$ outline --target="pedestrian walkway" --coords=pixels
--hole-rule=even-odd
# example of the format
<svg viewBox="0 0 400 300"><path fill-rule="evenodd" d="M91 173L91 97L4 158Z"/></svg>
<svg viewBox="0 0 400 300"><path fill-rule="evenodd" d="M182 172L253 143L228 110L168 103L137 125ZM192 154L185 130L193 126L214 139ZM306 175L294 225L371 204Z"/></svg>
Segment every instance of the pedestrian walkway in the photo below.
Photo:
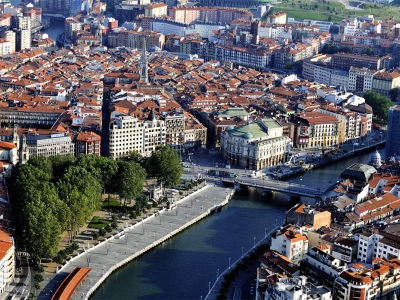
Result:
<svg viewBox="0 0 400 300"><path fill-rule="evenodd" d="M257 243L250 249L240 258L236 261L227 269L221 272L218 276L215 282L212 286L209 292L205 298L205 300L207 299L212 300L212 299L216 299L220 293L221 292L219 292L222 287L222 283L224 282L224 275L228 273L234 268L235 268L238 263L242 261L242 258L246 256L252 252L255 248L261 244L266 242L269 237L270 239L271 235L282 225L278 225L280 226L277 226L272 230L261 240ZM249 275L244 275L243 279L243 283L247 280ZM236 298L238 293L240 293L240 286L236 291L235 298Z"/></svg>
<svg viewBox="0 0 400 300"><path fill-rule="evenodd" d="M46 276L46 280L42 283L43 290L37 299L50 299L57 288L70 272L77 267L87 267L92 269L86 279L76 291L71 299L87 299L92 292L112 273L112 271L159 244L202 218L208 214L219 205L226 203L233 191L233 189L210 185L208 185L197 192L193 193L175 205L169 210L163 212L153 217L124 229L120 236L111 238L95 247L91 247L74 259L69 262L57 275Z"/></svg>

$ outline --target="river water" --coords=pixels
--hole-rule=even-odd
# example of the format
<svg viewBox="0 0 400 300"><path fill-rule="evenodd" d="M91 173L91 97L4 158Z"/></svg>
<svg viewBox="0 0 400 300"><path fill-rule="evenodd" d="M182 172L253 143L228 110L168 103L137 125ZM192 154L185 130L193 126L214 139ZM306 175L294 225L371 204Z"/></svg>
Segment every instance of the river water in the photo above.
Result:
<svg viewBox="0 0 400 300"><path fill-rule="evenodd" d="M63 33L64 29L64 21L61 19L51 19L50 22L50 27L47 29L42 32L44 32L48 34L50 38L56 41L58 34ZM10 0L11 4L17 7L21 1L22 0Z"/></svg>
<svg viewBox="0 0 400 300"><path fill-rule="evenodd" d="M217 268L220 272L228 267L230 257L232 262L241 257L243 246L245 252L253 246L255 236L257 242L263 237L265 230L270 231L275 225L276 219L280 223L284 221L286 211L296 203L284 195L277 193L262 196L261 192L255 189L248 189L236 194L226 207L221 211L206 218L180 234L176 236L114 273L99 289L92 297L93 300L110 299L195 299L204 298L208 291L209 282L214 283L217 275ZM352 163L357 162L369 163L371 152L345 159L322 169L316 169L304 174L300 177L290 179L289 181L324 188L328 187L331 183L337 181L341 172ZM384 148L379 152L383 154Z"/></svg>

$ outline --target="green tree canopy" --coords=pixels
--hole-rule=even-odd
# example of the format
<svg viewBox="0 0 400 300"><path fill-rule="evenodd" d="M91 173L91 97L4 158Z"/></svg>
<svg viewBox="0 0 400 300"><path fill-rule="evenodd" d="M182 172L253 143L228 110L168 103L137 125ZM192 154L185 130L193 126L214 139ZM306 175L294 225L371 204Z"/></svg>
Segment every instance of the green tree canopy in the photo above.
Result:
<svg viewBox="0 0 400 300"><path fill-rule="evenodd" d="M386 122L387 122L388 113L389 109L394 103L389 99L380 95L381 94L371 91L366 91L363 96L364 96L366 103L371 106L373 110L373 114L378 118Z"/></svg>
<svg viewBox="0 0 400 300"><path fill-rule="evenodd" d="M400 88L396 88L398 87L391 89L389 93L390 98L392 102L396 102L397 101L399 96L400 96Z"/></svg>
<svg viewBox="0 0 400 300"><path fill-rule="evenodd" d="M368 56L374 55L374 52L372 48L368 47L366 48L362 51L362 54L370 55Z"/></svg>
<svg viewBox="0 0 400 300"><path fill-rule="evenodd" d="M118 182L118 188L119 196L124 199L131 199L135 198L142 192L144 180L146 179L146 172L139 164L132 161L119 161L118 176L119 181Z"/></svg>
<svg viewBox="0 0 400 300"><path fill-rule="evenodd" d="M156 178L158 183L163 183L164 187L167 186L177 185L183 172L183 169L180 164L181 159L176 150L172 149L167 145L159 147L155 152L153 152L149 160L149 167L148 174L152 177Z"/></svg>

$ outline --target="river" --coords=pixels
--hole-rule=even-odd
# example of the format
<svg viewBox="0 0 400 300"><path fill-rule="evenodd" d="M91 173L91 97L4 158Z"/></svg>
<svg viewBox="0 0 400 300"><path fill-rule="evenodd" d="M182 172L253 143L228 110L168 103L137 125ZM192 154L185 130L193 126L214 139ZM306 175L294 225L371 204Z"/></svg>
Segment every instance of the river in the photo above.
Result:
<svg viewBox="0 0 400 300"><path fill-rule="evenodd" d="M58 34L63 33L64 29L64 20L60 19L51 19L50 22L50 27L47 29L42 32L44 32L48 34L50 38L56 41ZM21 1L22 0L10 0L11 4L17 7Z"/></svg>
<svg viewBox="0 0 400 300"><path fill-rule="evenodd" d="M114 273L99 289L91 298L92 300L111 299L195 299L204 298L208 291L209 282L215 282L218 268L220 272L228 267L230 257L233 262L240 257L243 247L245 252L253 245L255 236L256 242L263 237L265 229L270 230L274 227L276 218L281 223L284 219L286 210L294 205L296 201L289 201L287 196L277 193L263 197L260 191L253 189L248 189L236 194L226 207L219 212L204 219L182 233L171 239ZM333 182L337 181L341 172L352 163L357 162L369 163L371 152L345 159L322 169L316 169L304 174L300 177L290 179L288 181L326 188ZM384 148L379 153L383 154Z"/></svg>

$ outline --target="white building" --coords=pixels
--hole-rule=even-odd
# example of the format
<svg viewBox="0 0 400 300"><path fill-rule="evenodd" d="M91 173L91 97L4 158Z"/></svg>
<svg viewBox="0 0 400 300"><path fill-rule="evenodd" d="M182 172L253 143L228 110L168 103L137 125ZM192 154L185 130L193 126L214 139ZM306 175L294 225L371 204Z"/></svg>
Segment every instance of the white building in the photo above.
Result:
<svg viewBox="0 0 400 300"><path fill-rule="evenodd" d="M323 283L326 285L332 285L335 278L338 277L341 272L346 269L347 263L344 262L337 258L336 258L329 254L330 246L325 244L321 244L311 248L307 254L306 252L304 259L302 263L302 268L304 273L318 281L318 282Z"/></svg>
<svg viewBox="0 0 400 300"><path fill-rule="evenodd" d="M278 13L267 16L267 23L280 24L286 24L286 20L287 14L283 12L278 12Z"/></svg>
<svg viewBox="0 0 400 300"><path fill-rule="evenodd" d="M157 146L165 145L166 141L166 129L164 120L158 120L153 112L151 112L148 120L140 120L137 118L129 116L122 116L116 117L110 128L109 153L109 157L113 159L126 155L131 151L137 151L144 156L150 156Z"/></svg>
<svg viewBox="0 0 400 300"><path fill-rule="evenodd" d="M399 236L388 233L381 231L376 232L366 232L360 233L359 238L357 259L361 260L361 262L367 263L371 263L375 259L379 257L388 260L390 260L395 258L400 259L400 238Z"/></svg>
<svg viewBox="0 0 400 300"><path fill-rule="evenodd" d="M279 278L277 282L275 282L272 289L267 289L265 295L264 300L305 300L309 299L320 300L332 300L331 291L327 287L323 286L317 286L311 283L307 282L307 276L297 276L292 278L287 277Z"/></svg>
<svg viewBox="0 0 400 300"><path fill-rule="evenodd" d="M223 29L226 27L220 23L199 22L198 21L194 23L195 31L195 32L200 34L201 37L209 40L210 41L212 40L213 32L213 30L218 30Z"/></svg>
<svg viewBox="0 0 400 300"><path fill-rule="evenodd" d="M152 23L152 31L155 31L164 34L165 36L169 34L173 34L179 36L184 36L188 34L195 33L197 32L190 26L186 24L170 20L154 19Z"/></svg>
<svg viewBox="0 0 400 300"><path fill-rule="evenodd" d="M300 264L300 261L304 259L304 255L308 252L308 239L306 235L307 231L303 232L301 229L299 230L290 226L290 228L285 228L274 233L272 237L271 245L270 249L278 252L285 256L296 264Z"/></svg>
<svg viewBox="0 0 400 300"><path fill-rule="evenodd" d="M361 68L351 67L349 73L349 91L356 91L362 93L362 92L372 90L373 76L379 71L372 70L365 68Z"/></svg>

